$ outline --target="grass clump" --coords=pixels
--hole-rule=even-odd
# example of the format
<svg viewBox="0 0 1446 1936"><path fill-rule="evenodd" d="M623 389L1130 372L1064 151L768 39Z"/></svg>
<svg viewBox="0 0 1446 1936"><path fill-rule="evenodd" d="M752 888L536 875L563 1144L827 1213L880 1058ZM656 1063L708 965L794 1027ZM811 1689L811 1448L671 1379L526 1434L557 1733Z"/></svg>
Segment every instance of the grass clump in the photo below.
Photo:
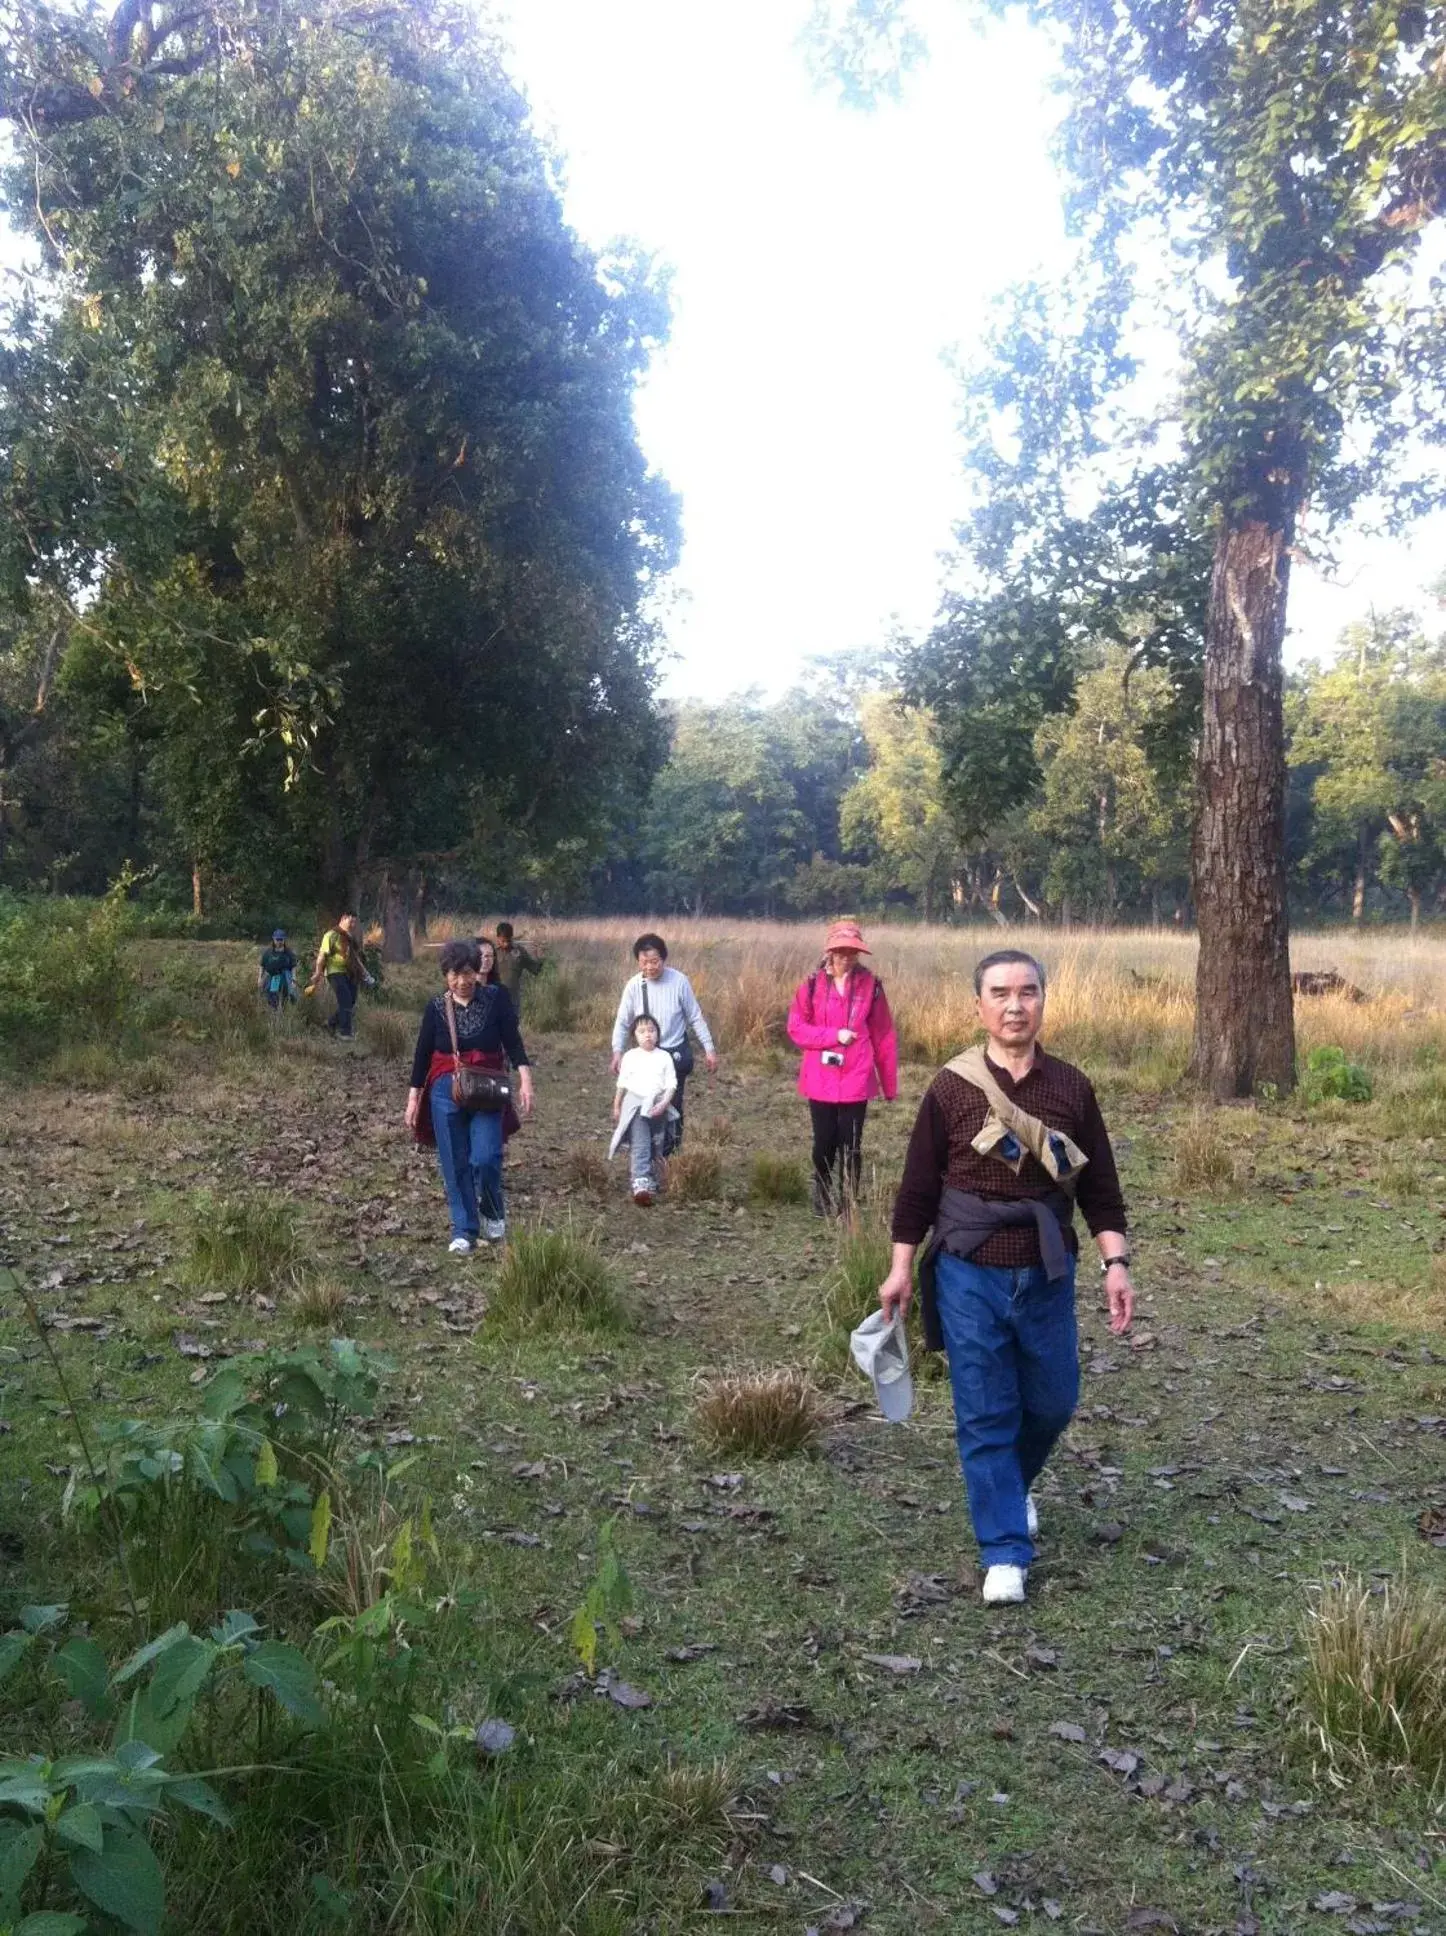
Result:
<svg viewBox="0 0 1446 1936"><path fill-rule="evenodd" d="M803 1204L808 1198L808 1184L803 1165L798 1159L760 1151L753 1158L750 1170L749 1194L756 1202L791 1205Z"/></svg>
<svg viewBox="0 0 1446 1936"><path fill-rule="evenodd" d="M766 1370L744 1369L719 1373L701 1382L694 1405L701 1433L714 1449L727 1454L760 1458L782 1458L807 1448L816 1437L821 1423L821 1399L807 1372L792 1366Z"/></svg>
<svg viewBox="0 0 1446 1936"><path fill-rule="evenodd" d="M301 1325L315 1329L329 1329L338 1323L347 1304L349 1292L345 1283L333 1276L301 1278L288 1300L291 1311Z"/></svg>
<svg viewBox="0 0 1446 1936"><path fill-rule="evenodd" d="M536 1230L517 1234L507 1244L489 1304L489 1316L504 1330L517 1334L577 1330L619 1333L627 1323L613 1271L595 1244L569 1231Z"/></svg>
<svg viewBox="0 0 1446 1936"><path fill-rule="evenodd" d="M863 1224L856 1227L845 1226L839 1245L836 1262L826 1281L817 1311L817 1321L828 1354L841 1353L841 1361L847 1358L849 1334L878 1306L878 1288L888 1273L893 1255L888 1230L876 1224Z"/></svg>
<svg viewBox="0 0 1446 1936"><path fill-rule="evenodd" d="M601 1198L607 1196L609 1185L609 1169L606 1155L595 1143L574 1143L565 1154L562 1167L566 1181L571 1188Z"/></svg>
<svg viewBox="0 0 1446 1936"><path fill-rule="evenodd" d="M190 1213L191 1237L185 1275L190 1283L210 1288L240 1290L265 1286L300 1264L301 1245L293 1203L281 1196L216 1196L204 1192L195 1199Z"/></svg>
<svg viewBox="0 0 1446 1936"><path fill-rule="evenodd" d="M384 1060L394 1062L405 1058L411 1046L411 1033L406 1019L394 1011L379 1006L367 1010L361 1018L361 1032L368 1045Z"/></svg>
<svg viewBox="0 0 1446 1936"><path fill-rule="evenodd" d="M1238 1179L1236 1156L1214 1113L1201 1111L1194 1114L1175 1134L1175 1179L1177 1187L1184 1192L1202 1191L1221 1195L1234 1188Z"/></svg>
<svg viewBox="0 0 1446 1936"><path fill-rule="evenodd" d="M667 1188L670 1196L680 1202L694 1202L716 1199L721 1193L723 1173L722 1155L718 1149L705 1143L690 1145L679 1151L667 1163Z"/></svg>
<svg viewBox="0 0 1446 1936"><path fill-rule="evenodd" d="M1400 1578L1375 1588L1357 1576L1345 1576L1326 1584L1305 1620L1304 1635L1307 1663L1304 1696L1311 1740L1338 1785L1385 1776L1414 1778L1434 1793L1446 1786L1446 1597L1429 1585Z"/></svg>

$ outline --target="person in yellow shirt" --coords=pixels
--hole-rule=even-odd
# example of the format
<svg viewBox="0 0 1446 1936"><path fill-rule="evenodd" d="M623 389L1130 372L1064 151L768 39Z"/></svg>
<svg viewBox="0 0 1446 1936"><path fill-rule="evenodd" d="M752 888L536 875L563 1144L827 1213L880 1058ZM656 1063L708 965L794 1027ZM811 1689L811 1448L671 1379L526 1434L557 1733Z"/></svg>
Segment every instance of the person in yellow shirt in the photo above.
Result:
<svg viewBox="0 0 1446 1936"><path fill-rule="evenodd" d="M342 1039L352 1039L355 1032L354 1015L358 986L374 986L374 979L367 970L362 952L360 924L356 913L348 912L322 938L307 993L313 993L324 975L332 990L337 1005L326 1027Z"/></svg>

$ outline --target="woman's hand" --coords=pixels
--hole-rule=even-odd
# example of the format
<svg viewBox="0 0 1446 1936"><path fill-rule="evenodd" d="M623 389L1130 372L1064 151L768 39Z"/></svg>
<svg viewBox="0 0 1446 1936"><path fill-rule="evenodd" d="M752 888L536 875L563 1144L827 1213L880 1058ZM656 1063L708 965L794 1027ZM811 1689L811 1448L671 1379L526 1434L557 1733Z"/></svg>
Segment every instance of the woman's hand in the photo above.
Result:
<svg viewBox="0 0 1446 1936"><path fill-rule="evenodd" d="M409 1090L404 1115L406 1126L414 1131L419 1121L422 1093L420 1089L413 1088Z"/></svg>
<svg viewBox="0 0 1446 1936"><path fill-rule="evenodd" d="M848 1028L842 1028L838 1031L837 1038L840 1045L846 1047L852 1044L857 1038L857 1032Z"/></svg>
<svg viewBox="0 0 1446 1936"><path fill-rule="evenodd" d="M530 1068L525 1065L518 1071L518 1109L522 1117L526 1118L532 1114L534 1105L534 1093Z"/></svg>

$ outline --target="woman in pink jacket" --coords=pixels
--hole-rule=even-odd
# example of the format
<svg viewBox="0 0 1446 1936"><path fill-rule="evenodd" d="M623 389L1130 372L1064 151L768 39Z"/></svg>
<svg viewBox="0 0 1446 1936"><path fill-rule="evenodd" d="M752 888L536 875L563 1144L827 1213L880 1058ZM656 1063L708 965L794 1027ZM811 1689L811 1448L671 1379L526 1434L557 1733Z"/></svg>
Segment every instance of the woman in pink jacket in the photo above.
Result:
<svg viewBox="0 0 1446 1936"><path fill-rule="evenodd" d="M821 967L797 988L788 1019L788 1037L804 1051L798 1084L799 1093L809 1101L813 1136L813 1207L819 1216L842 1210L857 1193L861 1176L863 1128L869 1100L880 1095L890 1102L897 1096L897 1039L883 984L859 960L869 952L857 922L842 919L829 928Z"/></svg>

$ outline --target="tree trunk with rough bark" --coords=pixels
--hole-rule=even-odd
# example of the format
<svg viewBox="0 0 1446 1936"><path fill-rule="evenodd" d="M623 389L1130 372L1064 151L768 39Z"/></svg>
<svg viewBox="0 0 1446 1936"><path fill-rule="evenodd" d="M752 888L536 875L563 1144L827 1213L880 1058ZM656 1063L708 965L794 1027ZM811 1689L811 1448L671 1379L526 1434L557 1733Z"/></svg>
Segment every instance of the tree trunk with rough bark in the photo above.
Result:
<svg viewBox="0 0 1446 1936"><path fill-rule="evenodd" d="M413 952L406 881L389 872L384 876L382 888L383 924L382 959L388 963L407 963L413 959Z"/></svg>
<svg viewBox="0 0 1446 1936"><path fill-rule="evenodd" d="M1351 919L1358 928L1363 923L1366 901L1368 866L1367 828L1364 822L1358 827L1356 867L1353 888Z"/></svg>
<svg viewBox="0 0 1446 1936"><path fill-rule="evenodd" d="M198 921L204 918L203 888L201 867L198 859L193 859L191 874L192 887L193 917Z"/></svg>
<svg viewBox="0 0 1446 1936"><path fill-rule="evenodd" d="M1283 1093L1295 1086L1295 1058L1284 857L1285 768L1281 660L1289 569L1290 518L1247 518L1223 525L1216 543L1206 630L1202 731L1197 767L1197 809L1191 872L1199 935L1192 1076L1217 1098L1249 1097L1267 1082Z"/></svg>

